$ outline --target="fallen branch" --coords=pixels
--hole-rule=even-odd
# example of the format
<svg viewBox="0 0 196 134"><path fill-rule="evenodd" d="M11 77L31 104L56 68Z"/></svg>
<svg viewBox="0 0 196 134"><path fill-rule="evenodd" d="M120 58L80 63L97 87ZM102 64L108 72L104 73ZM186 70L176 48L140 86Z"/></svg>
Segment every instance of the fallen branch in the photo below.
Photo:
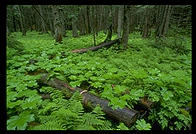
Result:
<svg viewBox="0 0 196 134"><path fill-rule="evenodd" d="M66 83L56 78L55 78L48 80L47 81L48 75L49 74L43 74L43 75L39 81L40 82L44 84L46 84L50 86L58 89L64 91L69 94L69 93L73 94L75 91L79 91L83 98L83 102L82 102L85 107L88 107L93 108L97 106L98 105L102 108L104 113L109 116L119 121L123 121L122 122L129 127L135 122L139 114L139 112L135 110L130 109L125 107L126 108L120 109L121 108L115 109L114 110L109 106L108 105L109 101L104 99L102 99L90 93L85 90L83 90L80 88L73 88L71 87Z"/></svg>
<svg viewBox="0 0 196 134"><path fill-rule="evenodd" d="M116 43L119 43L120 39L118 39L111 41L107 42L103 42L96 46L88 48L78 49L73 50L70 52L77 53L83 53L88 51L91 50L91 51L95 51L103 47L107 47L106 46L108 47Z"/></svg>

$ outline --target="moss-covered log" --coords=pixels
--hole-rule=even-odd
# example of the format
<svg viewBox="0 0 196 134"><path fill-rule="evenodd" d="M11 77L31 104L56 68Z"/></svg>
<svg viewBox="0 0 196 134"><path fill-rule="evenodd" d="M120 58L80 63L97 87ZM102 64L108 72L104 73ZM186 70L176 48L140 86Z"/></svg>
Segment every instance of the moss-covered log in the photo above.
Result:
<svg viewBox="0 0 196 134"><path fill-rule="evenodd" d="M83 98L83 105L86 107L96 107L98 104L102 108L104 113L109 116L119 121L121 121L127 125L127 126L131 126L135 121L136 120L139 113L138 111L127 108L126 107L122 109L118 108L113 110L110 106L108 106L109 101L104 99L102 99L90 93L85 90L83 90L80 88L74 88L70 87L67 83L60 80L56 78L53 78L49 80L47 80L48 78L48 74L43 74L43 75L39 81L40 82L44 84L46 84L57 89L64 91L66 91L67 95L73 94L75 91L79 91L81 94Z"/></svg>
<svg viewBox="0 0 196 134"><path fill-rule="evenodd" d="M89 51L89 50L94 51L99 49L103 47L109 47L114 44L117 43L119 43L120 39L115 39L117 40L113 40L108 42L103 42L98 45L93 47L80 49L73 50L70 52L79 53L83 53Z"/></svg>

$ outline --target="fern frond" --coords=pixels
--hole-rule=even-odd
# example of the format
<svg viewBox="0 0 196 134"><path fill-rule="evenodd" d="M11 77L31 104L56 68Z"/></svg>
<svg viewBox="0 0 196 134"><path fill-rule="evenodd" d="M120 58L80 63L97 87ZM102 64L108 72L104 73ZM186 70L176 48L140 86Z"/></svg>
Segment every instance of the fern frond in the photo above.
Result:
<svg viewBox="0 0 196 134"><path fill-rule="evenodd" d="M70 104L69 109L73 112L79 115L82 115L84 113L84 109L83 106L80 101L71 101Z"/></svg>
<svg viewBox="0 0 196 134"><path fill-rule="evenodd" d="M59 110L52 113L51 115L56 117L56 118L59 122L61 125L61 127L65 128L70 129L76 125L80 124L81 122L79 118L79 115L73 112L68 109L60 108Z"/></svg>
<svg viewBox="0 0 196 134"><path fill-rule="evenodd" d="M62 128L60 124L59 124L57 120L52 121L54 120L52 120L50 121L45 123L41 125L33 127L33 128L30 129L33 130L67 130L63 128Z"/></svg>

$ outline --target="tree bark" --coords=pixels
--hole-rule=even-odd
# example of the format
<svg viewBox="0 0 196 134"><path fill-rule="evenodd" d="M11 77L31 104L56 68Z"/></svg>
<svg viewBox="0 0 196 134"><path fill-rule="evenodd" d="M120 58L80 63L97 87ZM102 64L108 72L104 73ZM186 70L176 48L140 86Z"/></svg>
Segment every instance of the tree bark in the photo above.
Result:
<svg viewBox="0 0 196 134"><path fill-rule="evenodd" d="M47 33L46 29L46 25L45 21L43 17L44 16L43 13L41 5L38 5L40 13L41 19L42 32L45 33Z"/></svg>
<svg viewBox="0 0 196 134"><path fill-rule="evenodd" d="M145 10L144 23L142 37L144 38L148 37L149 33L148 34L149 30L149 26L148 22L149 24L148 19L149 19L148 15L149 17L148 10L148 9Z"/></svg>
<svg viewBox="0 0 196 134"><path fill-rule="evenodd" d="M76 24L76 18L72 17L72 33L73 37L78 37L78 34Z"/></svg>
<svg viewBox="0 0 196 134"><path fill-rule="evenodd" d="M85 22L84 18L85 18L84 12L84 8L82 6L79 11L80 11L79 17L78 20L79 20L78 23L78 28L80 32L79 35L85 35Z"/></svg>
<svg viewBox="0 0 196 134"><path fill-rule="evenodd" d="M122 21L123 17L122 19L123 11L123 6L120 6L118 10L118 23L117 34L118 38L121 38L121 31L122 25Z"/></svg>
<svg viewBox="0 0 196 134"><path fill-rule="evenodd" d="M124 47L124 50L127 46L129 33L129 8L126 4L124 7L124 19L123 28L122 43Z"/></svg>
<svg viewBox="0 0 196 134"><path fill-rule="evenodd" d="M63 10L63 6L59 12L60 16L60 20L62 28L62 33L63 37L66 37L66 32L65 25L66 25L65 21L64 17L65 18Z"/></svg>
<svg viewBox="0 0 196 134"><path fill-rule="evenodd" d="M123 121L122 122L129 127L135 122L139 114L139 112L135 110L131 109L130 109L126 107L122 109L118 108L113 110L109 105L108 107L109 102L108 100L102 99L86 91L79 88L72 88L66 83L56 78L53 79L48 81L48 74L44 74L39 81L41 83L43 83L58 89L64 91L68 94L72 94L77 91L78 91L81 93L83 100L83 102L82 102L85 107L88 107L93 108L99 105L102 109L104 113L105 113L109 116L119 121Z"/></svg>
<svg viewBox="0 0 196 134"><path fill-rule="evenodd" d="M13 24L14 32L16 32L17 31L16 26L16 22L15 15L13 13L13 19L12 17L13 21L12 20ZM11 10L14 12L14 8Z"/></svg>
<svg viewBox="0 0 196 134"><path fill-rule="evenodd" d="M160 16L158 17L161 21L158 22L157 27L156 33L156 37L160 37L165 36L166 32L167 33L169 22L171 11L171 5L166 5L164 6L159 8Z"/></svg>
<svg viewBox="0 0 196 134"><path fill-rule="evenodd" d="M53 10L54 20L55 36L55 41L61 43L62 43L62 26L60 21L58 7L55 5L52 6Z"/></svg>
<svg viewBox="0 0 196 134"><path fill-rule="evenodd" d="M21 30L23 36L26 36L26 31L24 19L23 11L23 7L24 6L20 5L18 7L20 14L20 20L21 28L22 32Z"/></svg>
<svg viewBox="0 0 196 134"><path fill-rule="evenodd" d="M107 28L107 36L104 42L106 42L111 41L112 35L112 7L111 5L109 12L109 16L107 20L107 24L105 25L109 26Z"/></svg>
<svg viewBox="0 0 196 134"><path fill-rule="evenodd" d="M54 32L54 25L52 20L53 18L50 12L51 8L50 7L52 6L47 6L46 11L47 9L47 16L48 20L51 33L51 34L53 37L55 33Z"/></svg>
<svg viewBox="0 0 196 134"><path fill-rule="evenodd" d="M93 32L93 36L94 46L96 45L96 36L97 28L97 24L96 20L97 18L95 10L97 10L95 8L97 7L93 6L92 9L91 19L92 17L91 25L92 23L91 27Z"/></svg>
<svg viewBox="0 0 196 134"><path fill-rule="evenodd" d="M87 34L91 33L90 23L89 16L89 6L86 6L85 9L85 20L86 32Z"/></svg>

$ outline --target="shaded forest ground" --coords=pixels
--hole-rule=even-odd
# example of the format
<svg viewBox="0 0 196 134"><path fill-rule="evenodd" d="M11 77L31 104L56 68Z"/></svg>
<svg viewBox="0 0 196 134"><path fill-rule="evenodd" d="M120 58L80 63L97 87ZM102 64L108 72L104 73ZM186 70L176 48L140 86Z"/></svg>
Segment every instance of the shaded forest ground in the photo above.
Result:
<svg viewBox="0 0 196 134"><path fill-rule="evenodd" d="M122 46L116 45L109 48L103 48L93 52L89 51L83 54L71 53L71 50L90 47L93 46L93 35L87 35L76 38L71 37L71 31L68 31L67 37L63 38L63 43L55 45L54 40L49 34L40 34L34 32L27 32L27 36L22 36L21 33L12 33L13 36L24 45L23 54L19 54L16 50L7 47L7 101L8 119L13 121L13 116L18 115L26 111L29 115L33 115L34 119L30 120L40 123L35 127L32 125L26 125L27 129L111 129L128 129L132 130L141 128L139 127L143 122L141 118L133 127L129 128L120 124L112 124L107 119L103 119L104 122L97 124L92 123L87 126L82 126L74 121L67 119L63 121L55 120L51 123L53 127L49 126L51 120L47 120L46 118L60 117L60 112L70 114L69 111L60 111L67 102L61 104L57 99L62 99L66 100L61 93L43 85L41 87L36 81L37 77L33 75L26 75L38 70L45 70L54 77L68 81L72 87L78 86L89 91L98 96L110 100L113 107L122 107L126 106L133 108L139 98L146 96L151 100L156 103L156 108L148 112L148 116L145 117L145 125L150 123L153 129L153 125L158 123L160 127L167 129L189 129L192 122L190 110L185 110L190 104L192 100L192 82L191 77L192 73L191 66L192 55L191 50L191 37L174 33L173 31L168 32L170 37L160 40L155 44L154 37L150 37L144 40L138 32L129 34L128 47L125 51ZM40 100L37 94L39 92L51 94L53 100ZM97 44L104 41L105 37L104 33L100 32L96 38ZM27 100L33 94L35 94L36 101L31 99ZM38 61L34 64L28 64L31 59ZM37 91L28 96L24 92L36 91ZM117 35L113 35L112 40L117 38ZM27 98L19 101L24 95ZM73 118L81 118L77 112L78 116ZM71 125L65 124L71 121ZM9 124L10 129L14 128ZM85 117L90 117L90 113ZM106 123L106 126L100 125ZM22 107L17 109L17 106ZM13 97L15 94L15 100ZM88 119L82 119L86 121Z"/></svg>

